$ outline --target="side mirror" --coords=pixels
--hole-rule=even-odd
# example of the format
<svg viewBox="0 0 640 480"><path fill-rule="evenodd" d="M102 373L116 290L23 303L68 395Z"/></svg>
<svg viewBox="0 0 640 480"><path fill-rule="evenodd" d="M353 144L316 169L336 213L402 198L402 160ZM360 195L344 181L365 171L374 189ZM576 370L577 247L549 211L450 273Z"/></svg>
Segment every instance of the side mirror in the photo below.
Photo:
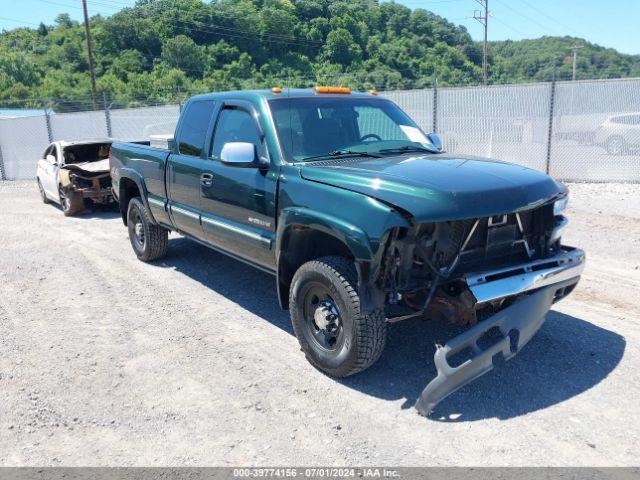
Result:
<svg viewBox="0 0 640 480"><path fill-rule="evenodd" d="M231 166L246 168L257 168L263 165L258 157L256 146L252 143L244 142L228 142L223 145L220 156L222 162Z"/></svg>
<svg viewBox="0 0 640 480"><path fill-rule="evenodd" d="M57 163L57 161L54 155L50 154L48 154L47 156L46 154L45 160L52 165L56 165Z"/></svg>
<svg viewBox="0 0 640 480"><path fill-rule="evenodd" d="M432 132L427 135L428 140L432 143L433 146L437 148L437 150L442 151L443 149L442 141L438 134L434 132Z"/></svg>

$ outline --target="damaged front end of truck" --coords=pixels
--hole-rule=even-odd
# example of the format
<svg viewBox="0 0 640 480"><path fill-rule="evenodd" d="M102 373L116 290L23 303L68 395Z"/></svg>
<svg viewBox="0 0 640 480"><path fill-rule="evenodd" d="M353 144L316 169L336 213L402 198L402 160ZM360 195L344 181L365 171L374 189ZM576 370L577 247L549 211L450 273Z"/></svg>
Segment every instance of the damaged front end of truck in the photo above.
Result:
<svg viewBox="0 0 640 480"><path fill-rule="evenodd" d="M436 349L434 360L438 375L425 388L415 405L422 415L429 415L437 403L461 387L512 357L526 344L541 326L551 305L571 292L577 283L584 267L585 256L583 251L561 245L560 237L567 222L557 204L566 205L566 197L535 208L482 218L414 224L408 228L395 228L391 233L382 262L377 288L384 293L386 314L389 323L418 317L468 326L468 330Z"/></svg>

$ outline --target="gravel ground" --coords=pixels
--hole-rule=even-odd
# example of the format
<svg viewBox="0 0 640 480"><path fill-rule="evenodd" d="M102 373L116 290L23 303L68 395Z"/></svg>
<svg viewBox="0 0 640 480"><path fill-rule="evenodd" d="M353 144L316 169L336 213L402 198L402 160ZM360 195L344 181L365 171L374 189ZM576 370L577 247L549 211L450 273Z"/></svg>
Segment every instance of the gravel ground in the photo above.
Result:
<svg viewBox="0 0 640 480"><path fill-rule="evenodd" d="M435 371L432 360L435 341L445 341L453 329L428 322L409 321L391 326L389 344L380 361L365 373L345 380L330 379L309 366L300 351L286 312L278 309L273 277L174 235L167 259L152 265L136 261L120 218L113 211L100 211L66 219L56 206L41 204L34 182L4 182L0 190L0 465L308 465L551 465L576 466L637 465L640 434L640 185L571 185L569 242L588 251L588 267L574 295L556 305L540 332L514 360L465 387L440 404L432 418L424 419L411 406Z"/></svg>

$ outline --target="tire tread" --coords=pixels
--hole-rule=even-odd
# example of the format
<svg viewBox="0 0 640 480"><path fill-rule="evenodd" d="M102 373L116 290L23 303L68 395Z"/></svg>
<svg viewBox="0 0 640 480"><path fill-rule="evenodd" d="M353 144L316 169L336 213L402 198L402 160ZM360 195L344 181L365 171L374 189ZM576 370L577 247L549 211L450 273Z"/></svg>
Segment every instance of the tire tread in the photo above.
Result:
<svg viewBox="0 0 640 480"><path fill-rule="evenodd" d="M345 257L335 256L326 256L308 262L302 265L295 274L292 286L296 283L295 277L302 275L307 271L323 271L329 278L333 277L337 282L338 286L344 289L350 299L352 308L356 313L354 320L356 336L355 341L356 350L355 359L344 369L337 369L329 370L316 363L307 355L310 362L320 369L337 377L346 377L363 371L377 361L385 348L387 335L387 326L384 312L378 308L368 315L361 315L360 298L357 288L357 273L353 261ZM292 288L290 294L290 302L294 328L296 321L293 316L296 315L294 306L295 296ZM298 335L299 340L302 335Z"/></svg>
<svg viewBox="0 0 640 480"><path fill-rule="evenodd" d="M128 210L134 207L131 205L135 202L136 206L140 211L147 230L146 248L144 252L140 253L134 248L136 254L140 260L148 262L162 258L167 255L168 247L168 230L161 226L153 223L148 211L140 197L135 197L130 200Z"/></svg>

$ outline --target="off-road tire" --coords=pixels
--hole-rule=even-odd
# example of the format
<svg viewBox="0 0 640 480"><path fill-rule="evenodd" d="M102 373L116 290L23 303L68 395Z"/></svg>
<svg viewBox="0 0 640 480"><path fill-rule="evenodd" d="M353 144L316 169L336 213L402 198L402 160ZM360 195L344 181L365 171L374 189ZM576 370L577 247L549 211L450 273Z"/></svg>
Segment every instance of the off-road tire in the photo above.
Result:
<svg viewBox="0 0 640 480"><path fill-rule="evenodd" d="M358 291L357 273L353 261L345 257L327 256L303 264L296 272L291 283L289 304L291 319L296 336L305 355L311 364L330 375L338 377L345 377L361 372L377 361L385 347L387 334L387 325L383 310L376 310L368 315L362 315L360 309L360 299ZM319 282L327 286L340 311L340 315L344 330L344 344L338 353L324 350L305 333L305 317L303 304L304 299L300 298L306 282Z"/></svg>
<svg viewBox="0 0 640 480"><path fill-rule="evenodd" d="M133 249L136 255L141 261L148 262L162 258L166 255L168 248L168 230L161 226L152 223L150 214L139 196L129 201L127 212L127 222L130 241ZM135 231L137 223L140 223L144 236L141 242Z"/></svg>
<svg viewBox="0 0 640 480"><path fill-rule="evenodd" d="M48 204L51 202L48 197L47 197L43 187L42 186L40 179L38 177L37 182L37 183L39 191L42 201L44 204Z"/></svg>
<svg viewBox="0 0 640 480"><path fill-rule="evenodd" d="M59 189L60 204L64 215L68 217L76 214L85 210L85 207L82 195L79 193L72 190L66 189L61 186L60 184Z"/></svg>

